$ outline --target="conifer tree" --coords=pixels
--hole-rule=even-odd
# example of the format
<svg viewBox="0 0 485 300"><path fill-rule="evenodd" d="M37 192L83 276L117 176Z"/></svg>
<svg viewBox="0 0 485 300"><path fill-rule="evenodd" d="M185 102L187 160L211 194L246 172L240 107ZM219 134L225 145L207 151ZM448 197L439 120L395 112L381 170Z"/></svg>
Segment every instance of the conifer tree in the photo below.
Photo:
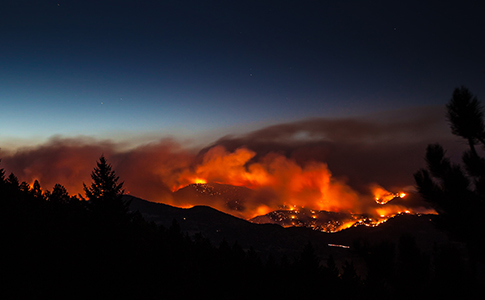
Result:
<svg viewBox="0 0 485 300"><path fill-rule="evenodd" d="M45 199L44 198L44 194L42 190L41 186L38 180L35 180L31 190L30 191L31 195L35 198L41 200Z"/></svg>
<svg viewBox="0 0 485 300"><path fill-rule="evenodd" d="M476 97L465 87L455 88L451 99L447 105L447 118L450 123L452 133L465 139L469 146L469 150L465 152L462 158L464 168L457 164L451 162L442 146L438 144L428 145L426 152L426 158L427 168L418 170L414 175L418 190L425 200L434 206L439 215L436 219L443 229L453 233L458 238L465 241L475 250L480 249L477 253L485 248L485 241L483 237L482 214L485 207L485 159L477 152L476 145L485 146L485 125L482 107Z"/></svg>
<svg viewBox="0 0 485 300"><path fill-rule="evenodd" d="M455 135L463 137L469 143L470 149L473 155L476 156L477 154L475 146L478 142L484 143L485 129L483 118L483 113L482 108L478 100L466 87L463 86L454 90L452 97L447 105L447 118L450 123L451 131Z"/></svg>
<svg viewBox="0 0 485 300"><path fill-rule="evenodd" d="M18 189L20 187L20 183L17 177L12 173L9 173L11 174L7 177L6 182L8 185L16 189Z"/></svg>
<svg viewBox="0 0 485 300"><path fill-rule="evenodd" d="M5 182L5 170L2 168L0 168L0 184L6 183ZM1 159L0 161L1 163Z"/></svg>
<svg viewBox="0 0 485 300"><path fill-rule="evenodd" d="M93 181L90 186L87 186L83 183L85 194L89 203L89 209L97 216L107 220L114 218L118 218L127 215L129 203L125 203L122 199L122 195L124 194L123 186L123 182L119 183L118 184L119 178L112 169L111 163L110 165L104 156L101 156L96 166L91 174L91 177Z"/></svg>
<svg viewBox="0 0 485 300"><path fill-rule="evenodd" d="M71 196L70 198L69 194L64 186L60 184L55 184L54 188L53 188L52 192L47 192L47 199L53 203L69 203Z"/></svg>
<svg viewBox="0 0 485 300"><path fill-rule="evenodd" d="M5 176L5 170L2 168L0 168L0 196L4 194L5 192L6 179ZM1 163L1 159L0 161Z"/></svg>

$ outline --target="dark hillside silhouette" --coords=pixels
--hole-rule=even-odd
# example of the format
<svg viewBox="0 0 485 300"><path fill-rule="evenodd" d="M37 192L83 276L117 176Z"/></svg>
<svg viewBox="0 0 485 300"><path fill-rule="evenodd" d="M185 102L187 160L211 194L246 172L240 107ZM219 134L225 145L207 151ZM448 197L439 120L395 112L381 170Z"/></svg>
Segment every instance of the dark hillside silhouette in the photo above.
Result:
<svg viewBox="0 0 485 300"><path fill-rule="evenodd" d="M86 199L70 195L62 185L56 184L51 191L43 189L38 181L31 186L21 181L13 174L5 178L5 171L0 169L0 217L1 285L2 299L28 299L63 298L84 299L88 297L171 299L210 297L214 299L238 299L259 298L292 299L302 297L316 297L365 298L381 296L418 298L437 294L436 290L448 287L448 291L459 291L463 286L470 292L474 291L473 277L463 277L468 271L463 263L460 246L438 247L433 254L427 250L425 254L414 237L404 236L397 241L400 230L408 228L399 224L412 216L403 216L376 228L376 234L397 224L399 229L371 240L365 240L365 228L356 228L334 235L326 234L332 241L350 244L351 239L355 241L350 249L333 248L328 246L323 233L303 228L283 228L277 225L253 224L207 207L196 207L186 210L136 200L123 197L123 185L107 160L102 155L92 172L92 183L85 186ZM172 212L157 224L144 218L140 210L145 208ZM289 255L278 253L271 241L277 241L299 252ZM215 244L202 232L196 232L197 228L211 231L223 239ZM350 254L345 262L337 263L334 258L341 250ZM403 295L402 290L406 285L409 291ZM265 254L259 249L262 244L266 250ZM452 270L446 268L447 262L451 264ZM183 226L192 226L190 231ZM252 240L257 247L250 245Z"/></svg>

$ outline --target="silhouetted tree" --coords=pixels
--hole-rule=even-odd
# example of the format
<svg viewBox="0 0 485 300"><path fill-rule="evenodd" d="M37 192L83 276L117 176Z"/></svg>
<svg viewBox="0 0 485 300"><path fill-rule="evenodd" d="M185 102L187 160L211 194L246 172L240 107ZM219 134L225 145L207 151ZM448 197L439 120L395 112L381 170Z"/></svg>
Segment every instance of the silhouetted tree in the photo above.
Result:
<svg viewBox="0 0 485 300"><path fill-rule="evenodd" d="M119 178L112 169L111 164L108 164L105 157L101 156L91 175L93 181L89 187L83 183L85 194L89 203L89 209L97 216L109 220L118 219L127 215L129 203L123 201L122 196L124 192L123 187L123 182L119 183L118 184Z"/></svg>
<svg viewBox="0 0 485 300"><path fill-rule="evenodd" d="M485 129L482 108L477 98L471 94L465 87L455 88L452 98L447 105L447 118L450 122L451 132L465 139L469 146L469 150L464 153L462 159L465 168L463 169L457 164L452 163L445 155L445 150L438 144L428 146L426 152L426 159L427 169L421 169L414 174L418 190L425 200L432 204L440 215L435 219L441 228L452 234L455 238L466 243L470 254L471 267L476 265L476 260L484 260L483 253L485 249L485 239L482 221L482 216L485 205L485 159L479 155L475 147L478 143L485 147Z"/></svg>
<svg viewBox="0 0 485 300"><path fill-rule="evenodd" d="M31 188L29 184L27 182L23 181L22 183L21 181L19 188L22 193L27 194L30 192Z"/></svg>
<svg viewBox="0 0 485 300"><path fill-rule="evenodd" d="M6 180L6 183L12 187L18 189L20 185L20 183L17 177L12 173L11 172Z"/></svg>
<svg viewBox="0 0 485 300"><path fill-rule="evenodd" d="M5 179L4 192L5 197L11 200L15 199L19 200L21 194L20 187L20 183L17 177L12 173L10 173L8 177Z"/></svg>
<svg viewBox="0 0 485 300"><path fill-rule="evenodd" d="M46 192L47 196L47 200L53 203L69 203L71 196L70 198L69 194L64 186L60 184L55 184L54 188L53 188L52 192Z"/></svg>
<svg viewBox="0 0 485 300"><path fill-rule="evenodd" d="M483 115L482 108L478 100L466 87L463 86L455 89L451 99L447 105L447 118L450 123L452 133L465 138L468 142L473 155L477 155L475 148L475 146L479 141L484 143L484 138L485 128L483 120Z"/></svg>
<svg viewBox="0 0 485 300"><path fill-rule="evenodd" d="M33 184L31 189L30 190L31 195L36 199L40 200L44 200L44 194L40 185L39 181L37 180L35 180Z"/></svg>
<svg viewBox="0 0 485 300"><path fill-rule="evenodd" d="M5 170L2 168L0 168L0 200L4 200L2 199L6 197L7 190L6 189L6 185ZM1 159L0 161L1 163Z"/></svg>
<svg viewBox="0 0 485 300"><path fill-rule="evenodd" d="M454 90L453 95L450 101L447 105L447 118L450 123L451 132L456 135L462 137L467 140L470 150L464 153L463 160L467 173L474 179L474 183L476 190L481 196L485 196L485 159L479 156L474 146L480 143L485 146L485 127L483 117L483 109L478 100L467 88L463 86Z"/></svg>
<svg viewBox="0 0 485 300"><path fill-rule="evenodd" d="M472 182L475 189L476 194L483 199L485 199L485 160L484 158L474 154L471 150L464 153L462 158L467 172Z"/></svg>
<svg viewBox="0 0 485 300"><path fill-rule="evenodd" d="M483 114L481 106L476 97L472 95L466 87L455 88L452 98L447 105L447 116L453 134L460 136L467 140L470 150L464 153L463 160L465 171L458 165L453 163L445 155L445 151L440 144L429 145L426 150L426 157L427 169L421 169L414 174L418 190L425 200L433 205L440 215L438 219L442 226L449 231L459 232L462 237L464 228L468 232L475 230L479 227L477 222L480 218L479 212L483 212L485 196L485 159L479 156L475 148L476 144L481 143L485 147Z"/></svg>
<svg viewBox="0 0 485 300"><path fill-rule="evenodd" d="M5 170L2 168L0 168L0 185L3 185L5 182ZM1 159L0 161L1 163Z"/></svg>
<svg viewBox="0 0 485 300"><path fill-rule="evenodd" d="M443 216L449 215L453 217L460 215L462 210L467 207L474 196L470 186L470 180L463 171L459 165L454 164L445 156L445 152L441 145L437 144L433 144L428 146L426 150L426 157L427 169L421 169L414 175L418 190L425 199L432 204L439 213Z"/></svg>

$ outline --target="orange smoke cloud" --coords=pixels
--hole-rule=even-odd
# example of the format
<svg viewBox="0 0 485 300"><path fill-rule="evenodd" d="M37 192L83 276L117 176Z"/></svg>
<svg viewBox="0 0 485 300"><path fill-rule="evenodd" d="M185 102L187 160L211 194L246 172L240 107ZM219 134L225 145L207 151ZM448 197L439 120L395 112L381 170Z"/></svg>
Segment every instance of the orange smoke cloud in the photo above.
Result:
<svg viewBox="0 0 485 300"><path fill-rule="evenodd" d="M256 192L252 199L246 199L245 210L242 215L248 218L266 211L280 208L284 206L298 206L321 210L337 211L352 210L359 206L357 193L343 182L333 178L326 164L318 162L310 162L301 167L295 161L274 153L267 154L257 162L250 161L257 153L245 148L240 148L233 152L228 152L221 146L215 146L205 153L201 162L191 170L188 169L181 173L175 189L185 186L191 183L197 183L194 179L203 180L210 183L220 183L248 187ZM227 211L223 206L218 208Z"/></svg>
<svg viewBox="0 0 485 300"><path fill-rule="evenodd" d="M8 175L12 171L20 180L29 183L38 180L42 186L43 190L50 189L57 183L64 185L72 195L82 192L82 182L91 182L90 174L94 167L96 161L103 152L106 156L110 156L115 145L110 142L102 142L87 138L67 139L54 138L44 145L28 148L23 148L12 154L2 153L2 166Z"/></svg>
<svg viewBox="0 0 485 300"><path fill-rule="evenodd" d="M14 153L2 153L2 163L0 167L4 168L7 174L13 172L21 181L32 182L37 179L45 190L51 190L56 183L64 185L71 195L84 194L82 184L91 182L91 173L101 155L105 156L112 165L120 179L125 182L124 188L126 192L152 201L161 202L171 199L171 187L177 180L179 172L188 168L195 160L196 155L171 139L163 139L158 142L145 145L125 151L117 151L119 145L108 141L100 141L92 139L82 138L69 139L55 138L40 146L20 149Z"/></svg>
<svg viewBox="0 0 485 300"><path fill-rule="evenodd" d="M250 166L250 170L246 169L245 165L256 153L246 149L238 149L233 153L227 153L223 147L218 146L211 149L203 156L203 160L201 164L197 165L194 171L186 170L181 174L178 180L178 188L185 186L191 183L197 183L197 181L228 183L238 186L257 187L267 180L265 172L257 169L257 166Z"/></svg>
<svg viewBox="0 0 485 300"><path fill-rule="evenodd" d="M257 153L243 147L229 153L223 146L215 146L198 158L194 151L187 150L173 140L167 139L121 152L116 151L117 145L113 143L83 139L62 139L56 138L41 146L21 149L12 155L6 155L2 162L7 172L14 172L22 181L31 182L37 179L44 190L51 189L57 183L64 185L71 195L83 194L82 184L91 182L90 175L100 155L104 154L122 180L127 193L156 202L162 202L174 205L209 205L226 212L247 218L286 206L300 206L314 209L335 211L354 210L359 206L359 195L342 181L333 178L325 163L319 162L308 162L301 166L294 160L275 153L269 153L257 161L252 161ZM173 199L173 191L192 183L206 183L221 183L250 188L255 192L241 201L238 211L234 211L229 205L220 199L182 199Z"/></svg>
<svg viewBox="0 0 485 300"><path fill-rule="evenodd" d="M226 136L202 150L188 148L173 139L164 139L134 148L121 150L126 145L86 138L55 138L42 145L1 153L1 165L8 173L13 172L22 181L30 183L37 179L44 190L51 190L56 183L64 185L71 195L83 194L82 184L91 182L90 175L100 156L105 155L124 184L126 192L138 197L152 201L185 206L204 204L241 217L247 218L285 207L302 206L314 210L346 211L378 214L383 212L382 204L376 203L376 198L381 198L380 202L395 201L389 198L405 186L414 185L412 174L423 165L423 152L428 142L439 137L439 142L446 146L448 139L441 134L441 126L448 132L446 124L442 124L441 110L436 113L427 109L419 113L400 114L396 117L386 114L386 118L360 119L315 119L271 126L239 136ZM219 195L208 197L186 197L176 191L192 183L224 184L248 188L236 191L244 195L233 201ZM406 201L395 207L394 211L405 211L407 206L419 207L420 201L406 197ZM390 188L392 193L377 185L370 191L369 186L373 181ZM385 211L390 214L391 207L389 202Z"/></svg>

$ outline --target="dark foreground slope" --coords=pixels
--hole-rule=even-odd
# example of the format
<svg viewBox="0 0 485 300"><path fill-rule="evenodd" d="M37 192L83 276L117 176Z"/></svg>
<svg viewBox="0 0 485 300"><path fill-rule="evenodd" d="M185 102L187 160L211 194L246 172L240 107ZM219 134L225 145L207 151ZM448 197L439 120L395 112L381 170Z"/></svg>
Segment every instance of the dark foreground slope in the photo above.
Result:
<svg viewBox="0 0 485 300"><path fill-rule="evenodd" d="M354 228L333 234L319 232L304 228L284 228L278 225L253 224L207 207L184 209L158 204L127 196L125 200L131 200L131 213L122 212L101 214L92 209L91 203L74 199L64 202L47 201L29 192L20 191L0 197L0 230L1 244L0 273L3 279L0 285L2 299L84 299L88 298L131 299L190 299L204 297L215 299L250 299L340 298L345 299L386 297L396 299L422 298L426 296L443 297L452 293L472 293L477 285L461 260L459 248L437 246L438 252L429 253L421 244L440 243L440 235L425 217L404 216L390 220L377 228Z"/></svg>
<svg viewBox="0 0 485 300"><path fill-rule="evenodd" d="M230 245L237 241L244 248L252 247L264 256L271 253L277 256L286 255L290 257L300 253L306 243L311 242L323 260L331 254L342 260L355 258L353 247L355 243L378 244L385 240L396 243L402 235L409 235L414 236L419 247L428 253L433 250L433 246L450 242L447 236L435 228L429 215L400 215L377 227L358 226L334 233L326 233L300 227L284 228L275 224L257 224L241 219L206 206L197 206L187 209L179 208L164 204L151 202L130 196L124 196L131 200L130 210L139 211L146 220L168 228L172 223L174 219L179 223L182 231L187 232L190 236L199 233L211 240L215 245L219 245L224 238ZM350 246L350 248L332 246L334 245Z"/></svg>
<svg viewBox="0 0 485 300"><path fill-rule="evenodd" d="M421 299L453 295L467 298L483 281L483 267L480 262L471 259L464 245L450 239L447 235L435 228L432 215L399 215L376 227L357 226L335 233L325 233L301 227L284 228L275 224L256 224L221 212L206 206L198 206L188 209L182 209L163 204L154 203L131 197L131 209L139 212L146 220L165 227L171 227L175 219L180 226L181 230L190 236L201 235L209 239L212 245L221 249L233 244L233 250L239 247L249 255L253 250L271 270L271 260L277 261L280 269L273 269L279 276L273 278L273 284L285 285L282 280L292 278L296 285L316 281L310 284L312 290L317 287L325 288L328 293L318 288L309 293L313 295L325 295L351 299L356 296L366 299L378 297L392 297L396 299ZM338 284L331 283L338 277ZM301 295L284 293L278 295ZM288 285L295 285L289 281Z"/></svg>

